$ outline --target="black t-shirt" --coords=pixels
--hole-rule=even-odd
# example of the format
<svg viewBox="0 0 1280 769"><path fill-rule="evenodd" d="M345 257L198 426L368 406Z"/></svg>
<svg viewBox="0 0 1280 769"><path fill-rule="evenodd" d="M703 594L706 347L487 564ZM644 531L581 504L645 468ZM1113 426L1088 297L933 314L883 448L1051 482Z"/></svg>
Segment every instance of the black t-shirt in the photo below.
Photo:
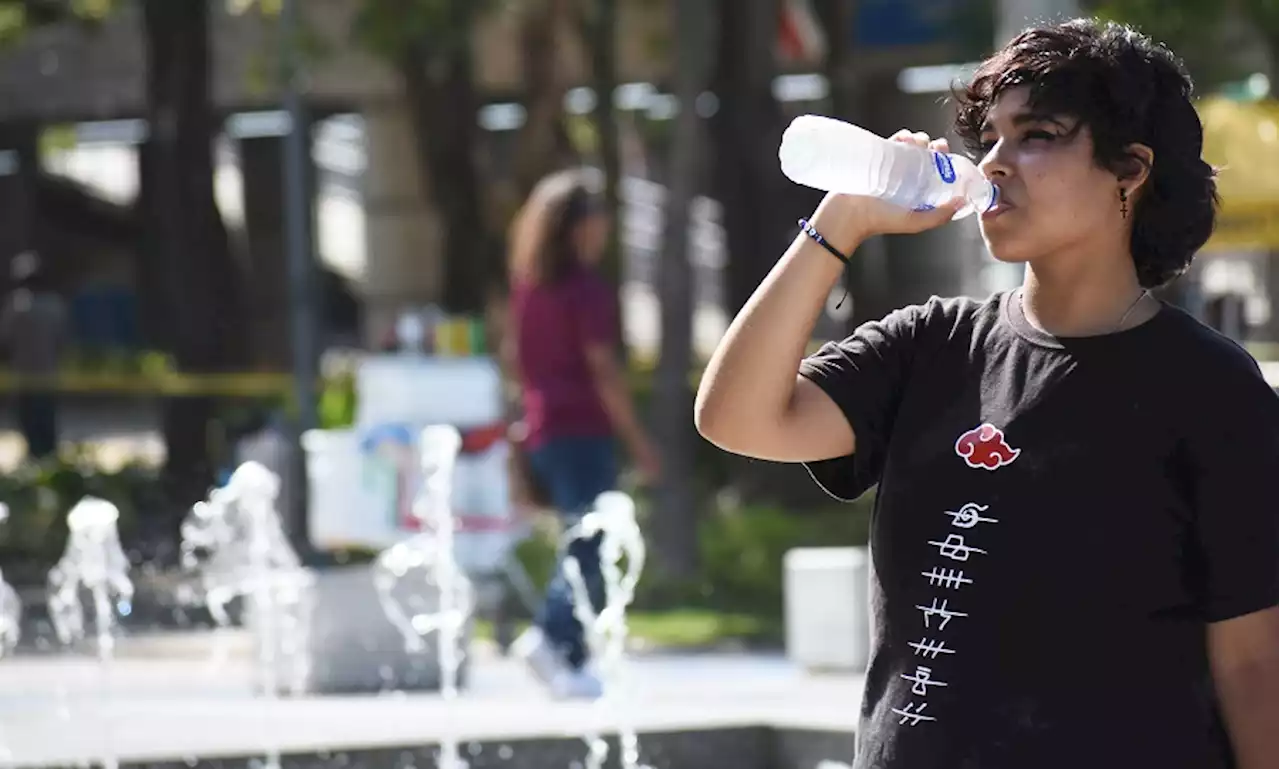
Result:
<svg viewBox="0 0 1280 769"><path fill-rule="evenodd" d="M858 733L857 769L1057 769L1106 768L1213 769L1231 765L1208 674L1205 625L1276 605L1280 527L1278 399L1251 356L1232 342L1170 305L1136 328L1098 337L1058 339L1034 328L1023 315L1016 291L981 301L935 298L861 327L845 341L827 344L800 368L839 405L856 433L856 454L807 466L816 481L834 497L850 500L879 484L870 533L873 642Z"/></svg>

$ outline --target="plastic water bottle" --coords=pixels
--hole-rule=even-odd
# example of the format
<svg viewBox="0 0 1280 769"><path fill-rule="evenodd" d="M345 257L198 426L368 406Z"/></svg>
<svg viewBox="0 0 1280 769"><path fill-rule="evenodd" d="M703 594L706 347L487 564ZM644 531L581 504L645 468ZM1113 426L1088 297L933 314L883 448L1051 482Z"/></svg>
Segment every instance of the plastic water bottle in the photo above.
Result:
<svg viewBox="0 0 1280 769"><path fill-rule="evenodd" d="M959 195L968 201L952 219L959 219L974 213L987 211L997 204L999 189L982 175L974 163L964 156L944 153L886 139L850 123L816 115L803 115L796 118L784 132L779 150L781 169L788 178L799 184L825 191L879 198L912 210L930 210Z"/></svg>

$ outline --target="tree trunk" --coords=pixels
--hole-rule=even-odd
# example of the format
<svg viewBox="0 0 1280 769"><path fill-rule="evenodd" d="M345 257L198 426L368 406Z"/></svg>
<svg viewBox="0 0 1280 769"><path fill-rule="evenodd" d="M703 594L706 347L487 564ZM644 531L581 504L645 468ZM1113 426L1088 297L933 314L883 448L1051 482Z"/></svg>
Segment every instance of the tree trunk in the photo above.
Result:
<svg viewBox="0 0 1280 769"><path fill-rule="evenodd" d="M854 22L858 12L859 0L821 0L815 5L827 42L827 52L823 68L829 87L832 116L849 121L857 121L861 103L861 86L856 66L856 52L854 48Z"/></svg>
<svg viewBox="0 0 1280 769"><path fill-rule="evenodd" d="M228 370L245 357L244 314L236 265L230 256L228 237L215 203L212 136L216 123L210 103L209 5L203 0L179 3L168 0L146 0L142 3L147 55L147 93L150 132L141 171L142 200L149 235L141 272L148 275L148 290L158 292L153 310L164 322L161 340L184 373L204 373ZM210 431L214 408L212 397L173 399L165 404L163 426L168 455L165 473L165 492L176 517L205 494L214 475L210 460Z"/></svg>
<svg viewBox="0 0 1280 769"><path fill-rule="evenodd" d="M620 136L613 96L617 86L617 12L618 0L596 0L589 11L589 19L582 26L584 39L589 41L593 89L596 95L593 117L598 138L599 159L604 176L604 196L606 209L615 226L610 230L610 238L604 262L605 273L619 285L622 274L621 229L619 186L621 174Z"/></svg>
<svg viewBox="0 0 1280 769"><path fill-rule="evenodd" d="M15 256L26 251L43 252L44 237L38 209L37 195L42 171L39 162L39 131L36 123L25 121L14 121L0 124L0 152L8 152L17 164L8 175L0 174L0 264L7 265L0 273L0 296L7 296L12 288L10 270L7 266ZM56 278L56 265L51 265L48 254L43 254L42 267L48 277Z"/></svg>
<svg viewBox="0 0 1280 769"><path fill-rule="evenodd" d="M475 159L477 151L476 97L468 36L462 32L456 45L433 56L425 44L410 45L399 66L414 123L421 177L428 188L425 195L439 210L445 226L443 305L451 313L482 315L489 292L497 281L499 270L485 221ZM455 20L459 29L469 29L475 10L471 3L457 3L454 7L461 16Z"/></svg>
<svg viewBox="0 0 1280 769"><path fill-rule="evenodd" d="M564 97L567 89L566 74L560 64L561 33L571 17L571 0L532 0L526 4L520 34L524 79L524 103L526 118L517 140L515 179L521 199L527 196L539 179L568 161L573 153L563 122Z"/></svg>
<svg viewBox="0 0 1280 769"><path fill-rule="evenodd" d="M722 204L728 257L724 273L726 312L732 317L745 303L797 233L795 219L810 212L822 195L787 182L778 171L777 151L784 118L771 89L778 70L774 53L780 12L776 0L717 0L719 37L714 88L719 98L719 109L711 120L715 163L714 193ZM731 457L728 461L730 483L744 500L802 506L821 495L798 466Z"/></svg>
<svg viewBox="0 0 1280 769"><path fill-rule="evenodd" d="M772 83L777 71L774 54L778 17L777 0L717 0L719 40L714 89L720 102L711 127L715 149L715 194L723 206L728 258L725 272L727 312L732 316L742 307L773 264L794 231L791 210L781 211L780 199L783 195L776 161L782 114L772 94Z"/></svg>
<svg viewBox="0 0 1280 769"><path fill-rule="evenodd" d="M662 254L660 259L661 345L655 391L656 423L664 470L652 519L655 563L665 575L679 579L695 576L698 564L696 499L690 468L694 465L693 396L689 381L692 359L693 274L689 257L690 206L700 181L701 120L695 109L695 101L707 85L709 16L706 0L673 0L677 39L675 90L679 105L671 142Z"/></svg>
<svg viewBox="0 0 1280 769"><path fill-rule="evenodd" d="M823 0L815 6L828 39L827 54L823 69L830 88L831 116L854 123L863 122L864 98L864 83L858 72L854 22L858 12L858 0ZM882 304L881 297L888 291L883 279L884 243L878 238L867 243L850 262L843 278L854 311L846 330L875 316Z"/></svg>

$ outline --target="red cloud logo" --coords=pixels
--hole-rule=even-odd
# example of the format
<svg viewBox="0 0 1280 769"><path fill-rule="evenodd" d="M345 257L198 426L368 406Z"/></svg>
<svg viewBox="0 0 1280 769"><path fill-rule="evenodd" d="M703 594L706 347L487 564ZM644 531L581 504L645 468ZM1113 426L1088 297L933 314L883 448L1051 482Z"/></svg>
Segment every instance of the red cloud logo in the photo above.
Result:
<svg viewBox="0 0 1280 769"><path fill-rule="evenodd" d="M955 452L972 468L980 468L992 471L1012 463L1019 455L1022 449L1014 449L1007 443L1003 431L987 422L964 433L956 440Z"/></svg>

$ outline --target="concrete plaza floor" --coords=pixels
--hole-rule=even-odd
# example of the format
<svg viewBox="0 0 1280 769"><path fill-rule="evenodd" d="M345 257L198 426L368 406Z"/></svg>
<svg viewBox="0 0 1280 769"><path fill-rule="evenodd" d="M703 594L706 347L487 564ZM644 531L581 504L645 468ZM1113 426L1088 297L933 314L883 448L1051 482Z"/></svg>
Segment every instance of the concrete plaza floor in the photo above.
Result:
<svg viewBox="0 0 1280 769"><path fill-rule="evenodd" d="M48 766L100 761L109 754L122 762L181 761L269 753L339 754L343 751L456 741L463 747L527 739L577 737L593 731L614 732L619 717L629 720L644 741L644 733L746 727L850 732L855 721L861 695L861 676L846 674L810 675L776 654L640 655L629 662L630 696L620 705L552 701L521 665L483 644L473 650L470 686L452 701L435 694L394 692L378 695L267 699L253 695L253 669L244 638L233 633L225 639L223 660L215 660L208 634L124 639L115 662L104 668L93 658L67 655L34 655L0 659L0 766Z"/></svg>

